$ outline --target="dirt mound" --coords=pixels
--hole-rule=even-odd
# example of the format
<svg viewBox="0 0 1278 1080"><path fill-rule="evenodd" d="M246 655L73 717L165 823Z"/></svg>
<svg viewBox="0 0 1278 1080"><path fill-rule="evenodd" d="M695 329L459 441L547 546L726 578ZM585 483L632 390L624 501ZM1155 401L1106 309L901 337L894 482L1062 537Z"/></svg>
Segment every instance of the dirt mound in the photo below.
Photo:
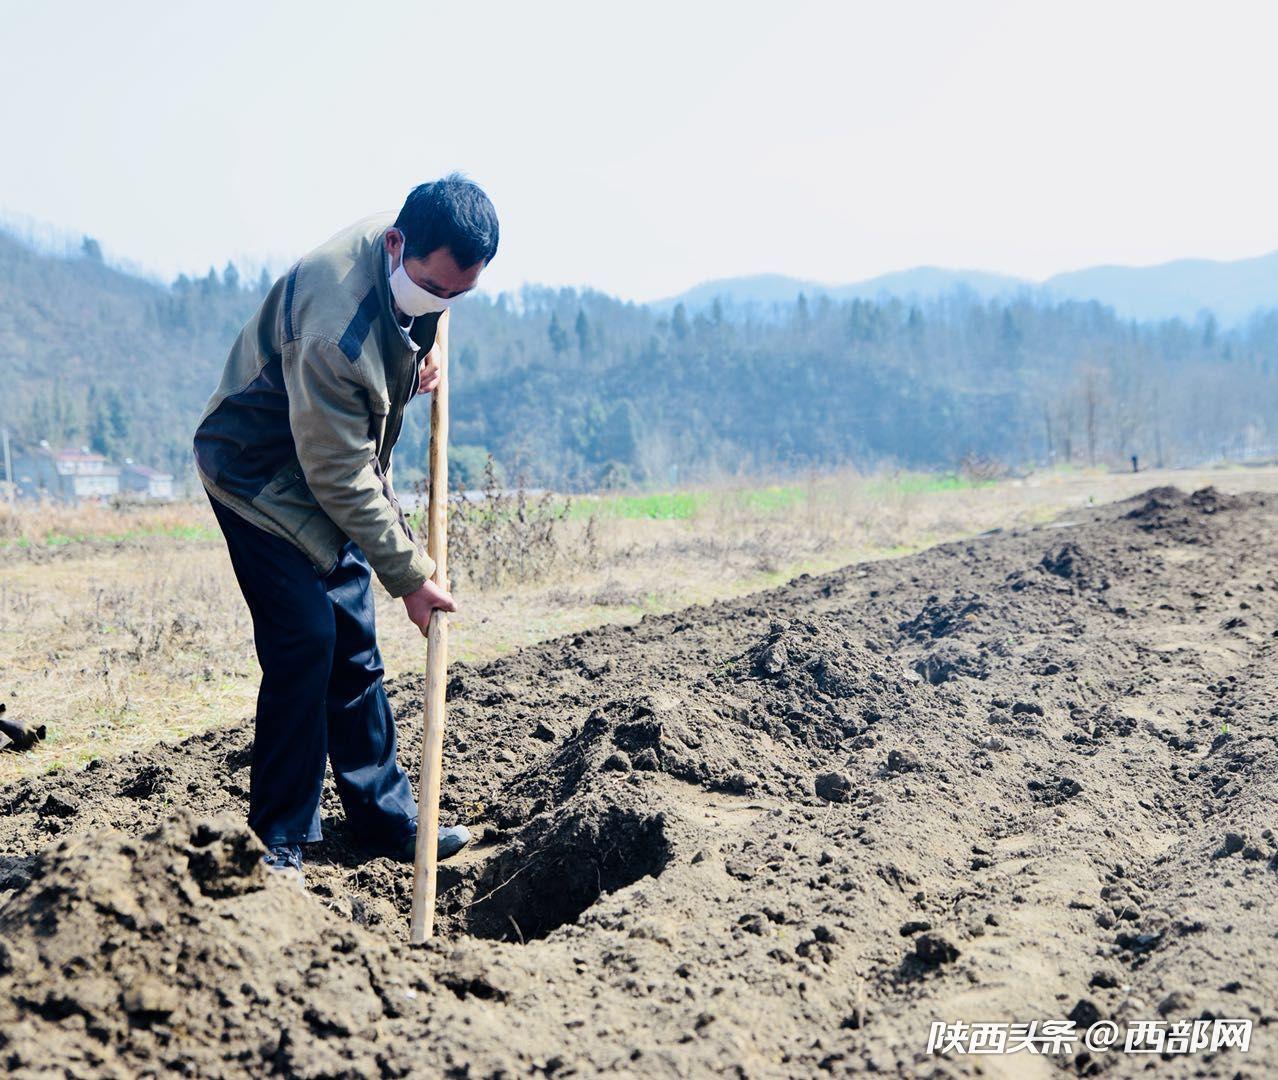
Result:
<svg viewBox="0 0 1278 1080"><path fill-rule="evenodd" d="M920 612L911 619L900 624L899 629L915 639L934 640L952 635L970 627L986 609L987 604L975 595L957 595L945 600L936 595L930 595Z"/></svg>
<svg viewBox="0 0 1278 1080"><path fill-rule="evenodd" d="M1134 521L1142 531L1174 530L1177 542L1188 543L1203 542L1205 538L1204 519L1218 513L1240 509L1246 505L1246 500L1218 492L1214 487L1204 488L1187 496L1174 487L1160 487L1127 501L1138 504L1126 514L1127 520Z"/></svg>
<svg viewBox="0 0 1278 1080"><path fill-rule="evenodd" d="M776 719L767 729L771 736L827 752L864 733L887 715L900 715L915 703L903 666L858 642L839 621L827 618L773 624L766 635L747 649L740 659L747 665L742 672L735 666L716 677L717 683L733 685L737 692ZM820 763L808 756L812 765Z"/></svg>
<svg viewBox="0 0 1278 1080"><path fill-rule="evenodd" d="M422 951L404 947L411 888L409 868L361 852L330 785L322 805L328 839L308 851L306 892L261 873L258 843L242 828L251 751L245 725L0 790L0 1060L13 1075L450 1075L660 1075L967 1074L994 1061L927 1055L933 1020L1171 1020L1239 1016L1255 1023L1250 1051L1165 1057L1159 1075L1258 1076L1277 1071L1278 951L1269 921L1278 867L1272 808L1277 800L1278 518L1260 497L1160 490L1047 527L1011 532L794 582L768 593L551 641L484 666L453 668L445 765L445 815L471 823L479 841L440 869L440 940ZM406 762L420 753L420 679L392 685ZM1061 1063L1080 1074L1130 1075L1136 1067L1121 1055L1079 1055ZM1026 1057L1001 1062L1015 1076Z"/></svg>
<svg viewBox="0 0 1278 1080"><path fill-rule="evenodd" d="M499 1001L504 993L489 982L484 966L460 951L449 958L447 973L431 971L441 953L414 954L365 932L326 909L294 883L267 873L260 863L263 847L244 825L229 817L201 821L181 813L139 839L110 829L62 841L35 859L26 881L0 912L0 1052L11 1076L51 1069L71 1075L131 1077L168 1071L185 1075L406 1076L419 1071L423 1060L445 1069L458 1049L485 1073L521 1072L544 1042L536 1032L521 1033L521 1054L510 1054L481 1020L477 1047L447 1033L453 1006L471 996ZM432 1030L427 1013L445 1016L441 1031Z"/></svg>
<svg viewBox="0 0 1278 1080"><path fill-rule="evenodd" d="M108 830L61 842L34 861L27 883L0 912L7 994L0 1001L5 1057L11 1070L47 1064L52 1031L71 1049L60 1064L84 1075L136 1075L143 1069L209 1074L237 1065L314 1075L338 1065L354 1072L377 1067L375 1026L407 987L385 968L375 977L372 965L384 959L384 949L326 913L298 888L268 876L259 861L263 848L244 826L229 818L199 823L182 816L139 839ZM340 1051L332 1054L326 1035L341 1033Z"/></svg>
<svg viewBox="0 0 1278 1080"><path fill-rule="evenodd" d="M1059 550L1045 554L1039 565L1048 573L1071 582L1082 588L1092 588L1102 590L1109 588L1110 582L1104 570L1098 565L1097 560L1073 543L1066 543Z"/></svg>

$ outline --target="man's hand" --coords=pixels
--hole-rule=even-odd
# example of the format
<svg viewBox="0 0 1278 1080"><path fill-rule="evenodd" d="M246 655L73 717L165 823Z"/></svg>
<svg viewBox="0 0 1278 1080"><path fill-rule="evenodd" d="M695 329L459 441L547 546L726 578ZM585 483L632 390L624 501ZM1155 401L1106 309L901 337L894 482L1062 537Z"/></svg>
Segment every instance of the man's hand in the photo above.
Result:
<svg viewBox="0 0 1278 1080"><path fill-rule="evenodd" d="M432 582L428 581L417 590L402 597L409 618L419 629L423 636L427 634L432 614L436 609L448 612L456 612L456 606L450 594Z"/></svg>
<svg viewBox="0 0 1278 1080"><path fill-rule="evenodd" d="M431 348L422 358L419 364L419 393L430 393L438 386L440 378L438 345Z"/></svg>

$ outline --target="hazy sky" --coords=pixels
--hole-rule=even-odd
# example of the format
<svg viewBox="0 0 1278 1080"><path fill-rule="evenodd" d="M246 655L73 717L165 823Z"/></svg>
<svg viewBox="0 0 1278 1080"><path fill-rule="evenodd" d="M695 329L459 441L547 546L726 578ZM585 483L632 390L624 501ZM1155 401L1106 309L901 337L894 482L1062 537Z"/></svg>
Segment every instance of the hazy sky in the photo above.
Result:
<svg viewBox="0 0 1278 1080"><path fill-rule="evenodd" d="M1033 277L1096 262L1150 263L1187 255L1232 258L1278 248L1278 150L1272 111L1278 96L1278 4L1221 2L794 2L415 2L41 2L0 0L4 31L0 84L0 213L96 235L111 254L168 277L236 260L268 260L276 269L365 213L397 207L412 184L460 167L488 188L502 217L503 245L483 284L492 291L529 281L589 285L638 300L669 295L706 278L770 271L838 283L922 263L990 269Z"/></svg>

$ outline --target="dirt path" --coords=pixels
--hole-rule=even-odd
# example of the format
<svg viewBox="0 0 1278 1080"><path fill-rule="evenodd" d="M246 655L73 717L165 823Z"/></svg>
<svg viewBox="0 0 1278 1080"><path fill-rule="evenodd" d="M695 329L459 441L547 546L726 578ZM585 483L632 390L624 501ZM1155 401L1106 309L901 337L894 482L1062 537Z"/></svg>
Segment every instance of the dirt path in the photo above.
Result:
<svg viewBox="0 0 1278 1080"><path fill-rule="evenodd" d="M1246 1018L1254 1022L1250 1051L1153 1060L1158 1075L1263 1076L1278 1072L1274 806L1278 788L1273 655L1278 616L1278 501L1162 489L1058 523L796 581L779 590L546 643L481 668L457 668L452 681L445 800L448 813L482 827L483 841L442 875L442 939L423 951L403 947L411 872L351 849L332 790L325 796L330 838L310 855L309 895L263 876L242 825L249 756L245 726L0 791L0 1058L13 1073L356 1076L586 1074L794 1076L874 1070L891 1075L1135 1075L1152 1060L1113 1053L1074 1058L928 1056L928 1030L934 1020ZM404 678L393 687L407 762L417 760L420 685Z"/></svg>

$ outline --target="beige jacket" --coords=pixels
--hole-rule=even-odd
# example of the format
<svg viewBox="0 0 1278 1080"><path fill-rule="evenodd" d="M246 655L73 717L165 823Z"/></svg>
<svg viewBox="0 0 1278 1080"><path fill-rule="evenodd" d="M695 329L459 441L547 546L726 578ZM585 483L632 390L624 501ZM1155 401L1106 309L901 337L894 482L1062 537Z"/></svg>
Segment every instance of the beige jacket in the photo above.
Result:
<svg viewBox="0 0 1278 1080"><path fill-rule="evenodd" d="M198 472L210 495L254 524L299 546L323 574L331 571L346 540L354 540L393 597L417 590L433 573L433 562L417 547L389 483L391 453L401 429L404 408L417 390L419 354L398 324L392 308L383 238L393 219L388 215L359 222L301 259L273 288L240 334L229 355L220 384L201 417L193 440ZM426 316L412 324L413 339L431 345L439 316Z"/></svg>

